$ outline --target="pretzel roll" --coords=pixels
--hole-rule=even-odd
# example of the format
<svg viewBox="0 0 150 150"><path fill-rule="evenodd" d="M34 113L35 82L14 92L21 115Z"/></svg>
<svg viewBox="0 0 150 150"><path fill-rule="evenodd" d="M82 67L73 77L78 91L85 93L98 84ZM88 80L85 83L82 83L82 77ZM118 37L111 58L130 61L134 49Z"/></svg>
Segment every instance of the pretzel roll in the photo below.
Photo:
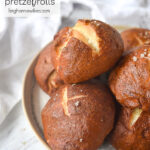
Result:
<svg viewBox="0 0 150 150"><path fill-rule="evenodd" d="M143 112L142 109L136 108L133 110L126 108L122 108L121 113L119 117L119 119L111 136L111 143L116 149L117 150L150 150L150 113L148 112Z"/></svg>
<svg viewBox="0 0 150 150"><path fill-rule="evenodd" d="M135 107L141 108L145 111L150 111L150 46L141 46L143 47L139 47L135 50L129 54L125 56L115 69L114 69L110 75L109 80L109 84L111 89L119 103L123 105L124 106L131 108L137 108Z"/></svg>
<svg viewBox="0 0 150 150"><path fill-rule="evenodd" d="M92 78L97 76L107 71L117 62L121 55L123 51L123 42L119 33L114 29L110 26L100 21L96 20L78 20L78 21L74 27L68 27L63 29L55 36L54 41L52 56L53 56L52 61L56 70L59 74L61 79L66 83L76 83L91 79Z"/></svg>
<svg viewBox="0 0 150 150"><path fill-rule="evenodd" d="M53 93L51 98L46 105L42 111L42 119L44 131L44 135L47 142L51 149L56 150L96 150L103 143L104 139L108 134L111 130L113 126L115 111L114 99L110 92L105 86L101 84L89 83L84 83L80 84L76 84L70 85L67 84L61 87L54 93Z"/></svg>
<svg viewBox="0 0 150 150"><path fill-rule="evenodd" d="M127 30L126 30L121 33L122 38L124 42L124 50L127 51L132 49L136 47L138 47L144 45L150 45L150 30L146 29L138 28L132 28Z"/></svg>
<svg viewBox="0 0 150 150"><path fill-rule="evenodd" d="M52 92L56 90L59 86L63 84L63 82L58 75L55 70L51 62L50 51L51 51L51 47L52 43L49 43L41 52L39 56L36 64L34 70L34 72L36 80L40 86L46 93L50 95Z"/></svg>

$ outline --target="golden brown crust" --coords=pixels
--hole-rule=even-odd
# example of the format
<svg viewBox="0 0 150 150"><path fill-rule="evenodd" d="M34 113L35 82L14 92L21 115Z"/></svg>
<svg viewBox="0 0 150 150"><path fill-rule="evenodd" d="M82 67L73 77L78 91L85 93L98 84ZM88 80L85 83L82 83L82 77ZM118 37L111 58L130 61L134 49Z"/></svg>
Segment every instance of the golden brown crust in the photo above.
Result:
<svg viewBox="0 0 150 150"><path fill-rule="evenodd" d="M44 134L47 142L52 149L57 150L95 150L102 144L104 139L108 134L111 130L113 126L115 111L114 99L110 92L104 85L100 84L96 84L91 82L92 83L86 83L69 85L67 84L61 87L54 93L49 101L42 111L42 119L44 130Z"/></svg>
<svg viewBox="0 0 150 150"><path fill-rule="evenodd" d="M36 65L34 69L34 72L36 80L40 86L46 93L50 95L53 92L61 85L63 84L63 82L58 75L54 69L53 64L52 66L50 54L52 43L49 43L41 52L38 58Z"/></svg>
<svg viewBox="0 0 150 150"><path fill-rule="evenodd" d="M55 67L61 78L62 79L67 83L76 83L84 81L90 79L99 75L107 71L117 62L121 55L123 51L123 43L120 34L114 29L108 25L100 21L92 20L79 20L75 26L76 27L70 28L68 27L60 31L55 38L52 53L52 57L53 55L52 62L53 62ZM81 30L86 30L88 29L92 36L86 35L88 32L84 32Z"/></svg>
<svg viewBox="0 0 150 150"><path fill-rule="evenodd" d="M144 45L150 45L150 30L146 29L138 28L132 28L127 30L126 30L121 33L122 38L124 42L124 50L127 51L132 49L136 47L138 47Z"/></svg>
<svg viewBox="0 0 150 150"><path fill-rule="evenodd" d="M112 145L117 149L115 150L149 150L150 148L150 116L149 112L142 112L137 120L134 124L134 125L129 127L129 123L131 119L133 111L133 110L125 108L123 108L119 117L119 119L111 136L111 141Z"/></svg>
<svg viewBox="0 0 150 150"><path fill-rule="evenodd" d="M109 84L112 91L121 105L131 108L135 108L138 107L143 109L144 110L150 110L150 62L150 46L143 46L136 49L136 50L129 54L125 56L115 69L114 69L110 75L109 80Z"/></svg>

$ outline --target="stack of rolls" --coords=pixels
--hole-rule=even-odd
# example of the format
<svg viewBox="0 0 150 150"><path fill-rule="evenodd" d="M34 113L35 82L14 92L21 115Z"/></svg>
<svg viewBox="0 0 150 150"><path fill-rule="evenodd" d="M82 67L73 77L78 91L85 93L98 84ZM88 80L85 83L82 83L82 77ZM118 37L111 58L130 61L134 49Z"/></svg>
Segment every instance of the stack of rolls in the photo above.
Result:
<svg viewBox="0 0 150 150"><path fill-rule="evenodd" d="M62 29L55 35L53 40L45 47L38 57L34 72L36 80L40 86L50 97L50 99L41 112L44 136L48 144L52 150L97 150L102 144L111 131L111 143L118 150L148 150L150 147L148 140L150 132L149 127L149 107L150 103L149 96L150 69L148 64L150 47L145 37L145 30L139 29L142 34L138 34L138 29L134 29L135 34L131 33L131 31L126 31L121 34L111 26L103 22L96 20L80 20L72 27L66 27ZM111 70L113 70L109 77L109 85L106 81L105 85L98 77ZM115 105L116 104L115 97L119 103L123 105L117 119L115 117L116 108ZM130 51L130 44L133 50L136 46L143 45L134 51L129 54L124 54L128 51ZM142 35L137 38L139 43L134 41L136 35ZM115 127L114 126L115 119L117 120ZM141 145L143 145L147 148L143 149ZM141 134L146 137L142 139ZM130 142L126 141L130 138ZM138 144L139 140L142 144ZM146 32L150 33L147 29Z"/></svg>
<svg viewBox="0 0 150 150"><path fill-rule="evenodd" d="M137 28L133 28L122 32L121 35L124 42L124 56L116 67L111 73L109 77L109 85L111 90L115 96L118 102L123 106L119 114L119 117L116 124L111 136L111 142L114 147L118 150L150 150L150 30L146 29Z"/></svg>

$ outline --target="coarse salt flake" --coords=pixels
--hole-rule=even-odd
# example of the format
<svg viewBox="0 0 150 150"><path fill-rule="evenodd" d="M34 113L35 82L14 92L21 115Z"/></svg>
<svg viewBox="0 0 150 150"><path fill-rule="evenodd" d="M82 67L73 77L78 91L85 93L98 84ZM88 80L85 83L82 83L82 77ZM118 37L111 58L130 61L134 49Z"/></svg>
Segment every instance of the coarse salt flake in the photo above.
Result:
<svg viewBox="0 0 150 150"><path fill-rule="evenodd" d="M144 54L141 54L140 57L143 58L144 56Z"/></svg>
<svg viewBox="0 0 150 150"><path fill-rule="evenodd" d="M79 106L80 102L78 101L76 101L75 104L76 107Z"/></svg>
<svg viewBox="0 0 150 150"><path fill-rule="evenodd" d="M137 61L137 57L135 55L133 58L133 61Z"/></svg>

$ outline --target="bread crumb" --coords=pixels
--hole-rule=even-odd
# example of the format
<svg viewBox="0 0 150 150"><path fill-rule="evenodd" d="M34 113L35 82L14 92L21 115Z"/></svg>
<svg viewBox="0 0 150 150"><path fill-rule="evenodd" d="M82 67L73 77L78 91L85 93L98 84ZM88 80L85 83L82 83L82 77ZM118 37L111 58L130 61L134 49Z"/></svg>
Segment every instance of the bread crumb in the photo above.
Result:
<svg viewBox="0 0 150 150"><path fill-rule="evenodd" d="M144 54L141 54L140 57L143 58L144 58Z"/></svg>
<svg viewBox="0 0 150 150"><path fill-rule="evenodd" d="M133 61L137 62L135 61L137 61L137 57L135 56L133 56Z"/></svg>
<svg viewBox="0 0 150 150"><path fill-rule="evenodd" d="M75 104L76 107L78 107L80 103L79 101L76 101Z"/></svg>
<svg viewBox="0 0 150 150"><path fill-rule="evenodd" d="M83 139L80 139L80 142L83 142Z"/></svg>
<svg viewBox="0 0 150 150"><path fill-rule="evenodd" d="M77 84L72 84L72 86L75 86Z"/></svg>
<svg viewBox="0 0 150 150"><path fill-rule="evenodd" d="M28 144L24 141L21 143L24 145Z"/></svg>

